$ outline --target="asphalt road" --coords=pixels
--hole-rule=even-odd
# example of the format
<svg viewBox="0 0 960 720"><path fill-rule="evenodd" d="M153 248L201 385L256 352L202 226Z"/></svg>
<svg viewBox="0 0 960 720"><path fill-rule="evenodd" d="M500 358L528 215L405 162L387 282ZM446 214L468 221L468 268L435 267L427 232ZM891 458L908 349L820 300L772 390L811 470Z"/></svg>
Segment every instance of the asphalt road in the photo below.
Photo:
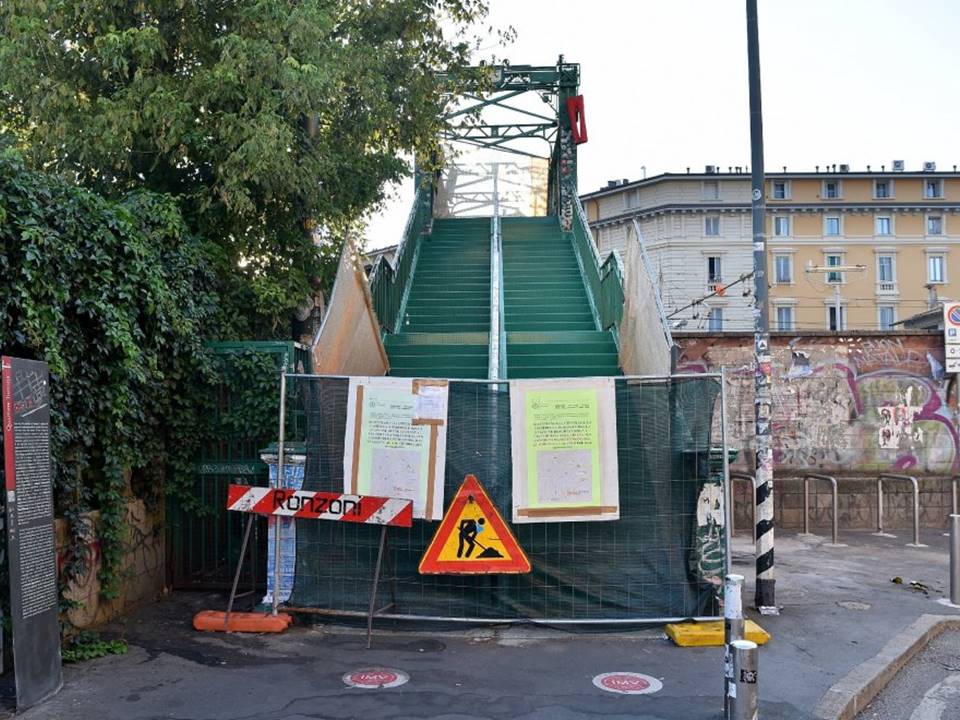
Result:
<svg viewBox="0 0 960 720"><path fill-rule="evenodd" d="M858 716L856 720L960 720L960 632L947 632L937 638L903 668L873 702Z"/></svg>
<svg viewBox="0 0 960 720"><path fill-rule="evenodd" d="M366 650L362 628L297 626L278 636L194 632L189 623L195 611L224 607L224 597L179 592L110 625L105 634L129 641L130 653L66 667L65 690L47 703L17 716L23 720L293 720L331 718L460 720L467 718L562 720L569 718L632 718L636 720L719 720L722 715L723 656L721 648L676 648L664 638L661 627L607 634L581 633L538 627L480 627L469 631L441 632L419 625L397 628L384 619L377 622L373 650ZM761 720L807 720L824 692L852 669L875 656L888 640L925 613L953 613L935 602L942 596L947 563L942 532L927 532L928 548L906 548L904 538L879 538L851 531L844 534L845 547L824 547L822 537L778 537L778 597L785 606L781 616L757 618L774 638L760 653ZM628 695L609 693L593 685L597 674L624 671L643 673L663 683L654 694ZM341 678L350 671L371 667L393 668L409 675L407 684L380 690L349 688ZM754 548L747 537L734 546L735 568L750 579ZM925 692L950 674L943 667L914 682L913 709L919 705ZM932 720L960 720L953 708ZM896 720L881 710L869 720ZM929 590L919 591L908 582L917 581Z"/></svg>

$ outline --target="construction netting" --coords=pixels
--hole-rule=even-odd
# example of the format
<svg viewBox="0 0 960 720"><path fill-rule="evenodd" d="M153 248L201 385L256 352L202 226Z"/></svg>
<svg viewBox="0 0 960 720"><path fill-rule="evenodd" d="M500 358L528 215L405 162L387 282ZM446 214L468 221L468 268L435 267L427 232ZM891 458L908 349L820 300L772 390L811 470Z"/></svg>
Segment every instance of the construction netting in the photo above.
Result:
<svg viewBox="0 0 960 720"><path fill-rule="evenodd" d="M723 514L723 472L710 448L722 440L711 436L714 413L719 412L719 378L686 376L660 379L616 379L620 520L599 522L551 522L513 525L513 531L532 563L532 573L520 575L419 575L417 566L439 524L417 520L411 528L390 528L379 597L396 599L390 613L422 617L479 620L613 621L712 616L719 615L719 595L726 566ZM450 381L445 483L445 497L452 498L467 473L477 476L504 519L511 517L511 443L509 383ZM359 614L367 611L381 531L379 526L297 519L295 576L288 605ZM348 388L347 378L290 377L306 418L304 490L342 491L344 442Z"/></svg>

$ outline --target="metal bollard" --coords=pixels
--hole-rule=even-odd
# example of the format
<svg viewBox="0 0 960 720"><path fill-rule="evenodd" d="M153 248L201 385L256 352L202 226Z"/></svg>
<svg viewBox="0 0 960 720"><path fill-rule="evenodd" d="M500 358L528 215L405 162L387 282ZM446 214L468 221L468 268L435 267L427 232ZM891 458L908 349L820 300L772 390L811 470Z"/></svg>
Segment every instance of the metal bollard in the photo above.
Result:
<svg viewBox="0 0 960 720"><path fill-rule="evenodd" d="M733 659L733 668L734 680L729 689L729 705L730 711L727 716L728 720L758 720L758 652L756 643L748 640L737 640L732 643L731 648Z"/></svg>
<svg viewBox="0 0 960 720"><path fill-rule="evenodd" d="M724 707L725 717L731 717L730 699L731 699L730 687L733 682L733 661L731 643L744 638L744 622L742 606L742 591L744 576L737 574L729 574L725 576L724 593L724 612L725 644L724 667L725 671L724 698Z"/></svg>
<svg viewBox="0 0 960 720"><path fill-rule="evenodd" d="M960 514L952 514L950 517L950 602L954 605L960 606Z"/></svg>

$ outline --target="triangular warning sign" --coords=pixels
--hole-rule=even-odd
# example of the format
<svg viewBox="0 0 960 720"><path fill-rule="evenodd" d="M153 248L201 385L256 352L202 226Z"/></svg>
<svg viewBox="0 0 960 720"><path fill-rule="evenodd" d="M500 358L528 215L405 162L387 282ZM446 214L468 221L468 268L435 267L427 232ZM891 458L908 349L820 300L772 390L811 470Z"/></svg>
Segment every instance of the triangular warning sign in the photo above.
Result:
<svg viewBox="0 0 960 720"><path fill-rule="evenodd" d="M419 565L419 573L424 574L516 574L530 572L531 567L528 559L475 476L468 474L455 496Z"/></svg>

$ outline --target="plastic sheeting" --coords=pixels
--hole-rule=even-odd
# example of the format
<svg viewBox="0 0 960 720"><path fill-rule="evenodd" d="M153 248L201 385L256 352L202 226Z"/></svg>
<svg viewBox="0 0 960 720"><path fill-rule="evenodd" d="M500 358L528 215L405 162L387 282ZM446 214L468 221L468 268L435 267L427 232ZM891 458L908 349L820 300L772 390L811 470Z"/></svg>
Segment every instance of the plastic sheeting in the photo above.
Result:
<svg viewBox="0 0 960 720"><path fill-rule="evenodd" d="M373 308L373 302L361 256L351 240L346 240L342 251L329 307L312 346L313 370L320 374L381 376L388 373L389 362L380 337L379 324Z"/></svg>
<svg viewBox="0 0 960 720"><path fill-rule="evenodd" d="M624 308L619 337L620 343L620 365L626 375L661 375L670 373L671 352L663 327L663 323L657 304L657 289L648 271L639 240L628 233L626 265L625 269Z"/></svg>

